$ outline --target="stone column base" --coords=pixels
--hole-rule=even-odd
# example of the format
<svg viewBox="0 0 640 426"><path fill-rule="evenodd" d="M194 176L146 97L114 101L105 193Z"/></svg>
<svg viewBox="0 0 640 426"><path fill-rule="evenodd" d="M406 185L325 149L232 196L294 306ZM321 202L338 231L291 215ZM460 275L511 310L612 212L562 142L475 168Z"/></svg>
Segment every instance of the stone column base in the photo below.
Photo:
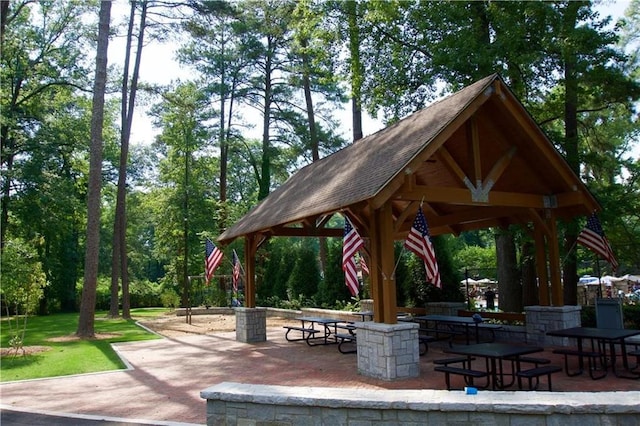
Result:
<svg viewBox="0 0 640 426"><path fill-rule="evenodd" d="M525 306L527 342L532 344L539 345L569 346L570 343L568 338L546 336L547 331L581 326L581 315L580 317L581 306L570 305L561 307L543 306Z"/></svg>
<svg viewBox="0 0 640 426"><path fill-rule="evenodd" d="M240 307L235 308L236 326L236 340L245 343L253 343L266 341L266 308L245 308Z"/></svg>
<svg viewBox="0 0 640 426"><path fill-rule="evenodd" d="M427 314L441 315L454 316L458 316L458 310L463 310L467 308L466 303L462 302L430 302L426 304Z"/></svg>
<svg viewBox="0 0 640 426"><path fill-rule="evenodd" d="M357 347L358 369L359 373L371 377L386 380L393 380L418 377L420 373L419 362L419 348L418 331L419 325L415 323L384 324L370 321L356 323L357 329Z"/></svg>

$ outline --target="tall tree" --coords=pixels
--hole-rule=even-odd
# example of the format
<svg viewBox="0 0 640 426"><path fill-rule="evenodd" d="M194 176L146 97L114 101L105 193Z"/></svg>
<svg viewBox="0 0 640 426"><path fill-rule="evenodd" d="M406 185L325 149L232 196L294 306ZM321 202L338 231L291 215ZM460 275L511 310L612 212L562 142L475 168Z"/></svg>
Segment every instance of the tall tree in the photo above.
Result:
<svg viewBox="0 0 640 426"><path fill-rule="evenodd" d="M163 101L154 107L154 113L163 130L155 144L158 148L160 160L160 187L154 195L155 200L154 215L157 225L155 236L160 258L169 263L166 279L179 284L182 294L182 305L187 306L189 299L188 276L199 275L203 272L203 254L202 231L215 224L211 213L217 210L217 191L210 186L211 175L217 171L218 162L208 151L207 146L211 136L211 132L206 123L213 118L207 94L197 88L195 83L184 83L170 91L162 90ZM199 251L189 249L193 247L200 247Z"/></svg>
<svg viewBox="0 0 640 426"><path fill-rule="evenodd" d="M100 6L98 40L96 56L95 80L94 85L91 130L90 164L87 203L87 232L84 277L80 313L76 334L83 338L91 338L95 336L94 325L100 236L100 227L102 168L102 138L104 111L104 101L107 76L107 56L109 37L111 2L103 1Z"/></svg>
<svg viewBox="0 0 640 426"><path fill-rule="evenodd" d="M121 277L122 289L122 309L124 318L130 318L130 306L126 231L127 227L126 220L126 193L127 171L129 152L129 144L137 91L146 24L148 1L140 1L139 23L137 29L137 44L132 76L129 85L129 71L135 25L135 20L138 2L132 0L130 10L121 93L121 120L120 155L117 190L116 208L113 237L110 316L118 317L118 278Z"/></svg>
<svg viewBox="0 0 640 426"><path fill-rule="evenodd" d="M201 75L205 91L212 97L212 103L217 106L217 142L220 152L220 167L219 178L220 210L219 233L227 227L228 205L229 156L231 148L240 138L239 128L243 124L238 106L242 98L246 96L249 86L249 77L251 70L251 46L255 41L250 37L245 37L249 32L236 7L228 2L197 2L192 5L196 12L191 19L183 23L183 27L192 38L179 51L180 62L193 66Z"/></svg>
<svg viewBox="0 0 640 426"><path fill-rule="evenodd" d="M10 228L10 214L13 189L19 186L14 180L17 174L14 168L16 158L30 155L37 145L30 143L39 124L50 111L47 101L60 88L83 88L85 72L83 65L81 44L84 34L82 15L91 7L91 3L63 2L8 2L1 2L2 22L0 83L2 120L0 124L0 165L3 171L1 181L0 248Z"/></svg>

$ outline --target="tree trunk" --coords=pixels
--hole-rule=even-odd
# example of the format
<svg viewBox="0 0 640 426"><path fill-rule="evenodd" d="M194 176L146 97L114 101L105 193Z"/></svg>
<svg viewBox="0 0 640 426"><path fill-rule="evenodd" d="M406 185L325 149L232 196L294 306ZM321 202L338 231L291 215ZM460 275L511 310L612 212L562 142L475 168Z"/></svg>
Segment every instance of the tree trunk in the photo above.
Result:
<svg viewBox="0 0 640 426"><path fill-rule="evenodd" d="M361 90L364 71L360 58L360 53L359 49L360 41L360 37L357 14L357 2L353 0L347 0L345 6L349 29L349 45L351 72L350 71L351 81L352 115L353 135L353 142L363 138L361 101Z"/></svg>
<svg viewBox="0 0 640 426"><path fill-rule="evenodd" d="M539 304L537 284L537 277L535 259L535 246L532 242L528 241L522 244L522 274L523 302L523 306L531 306Z"/></svg>
<svg viewBox="0 0 640 426"><path fill-rule="evenodd" d="M499 309L506 312L522 312L522 289L518 272L515 245L513 239L513 233L508 230L499 229L496 235L496 248L498 268L497 274L498 284Z"/></svg>
<svg viewBox="0 0 640 426"><path fill-rule="evenodd" d="M102 170L102 151L103 141L102 136L104 116L104 101L107 76L107 56L109 36L111 2L103 1L100 7L98 40L96 60L96 72L93 93L93 101L91 127L90 165L89 173L88 194L87 230L84 277L81 305L78 326L76 333L79 337L86 338L95 337L94 325L100 236L100 213Z"/></svg>
<svg viewBox="0 0 640 426"><path fill-rule="evenodd" d="M272 92L272 62L271 53L268 53L266 58L264 79L265 79L264 107L263 124L262 149L261 174L259 177L259 187L258 200L264 199L270 193L271 173L271 154L270 131L271 112ZM272 52L271 46L272 42L269 40L268 52Z"/></svg>
<svg viewBox="0 0 640 426"><path fill-rule="evenodd" d="M565 133L564 149L567 162L576 175L580 176L580 163L578 149L578 121L577 117L578 95L578 82L576 72L577 57L571 43L577 22L578 10L581 6L580 2L569 2L566 8L564 16L564 39L568 41L563 47L563 54L565 89L565 103L564 107ZM563 299L565 305L577 305L577 258L575 248L578 232L577 222L573 219L566 229L564 245L566 254L566 260L563 266Z"/></svg>

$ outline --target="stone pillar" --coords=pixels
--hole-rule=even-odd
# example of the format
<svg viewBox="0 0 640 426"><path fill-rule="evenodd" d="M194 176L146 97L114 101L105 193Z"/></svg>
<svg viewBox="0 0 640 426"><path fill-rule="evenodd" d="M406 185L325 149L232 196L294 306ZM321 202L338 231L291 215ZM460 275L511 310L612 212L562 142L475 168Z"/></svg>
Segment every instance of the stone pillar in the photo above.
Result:
<svg viewBox="0 0 640 426"><path fill-rule="evenodd" d="M393 380L418 377L420 373L419 362L419 349L418 330L419 326L417 323L405 322L394 324L378 323L370 321L356 323L357 329L357 344L358 372L366 376L386 380Z"/></svg>
<svg viewBox="0 0 640 426"><path fill-rule="evenodd" d="M466 309L466 303L462 302L431 302L426 304L426 310L428 315L437 315L458 316L458 310L462 310Z"/></svg>
<svg viewBox="0 0 640 426"><path fill-rule="evenodd" d="M363 312L373 312L373 308L374 304L372 299L364 299L360 300L360 311Z"/></svg>
<svg viewBox="0 0 640 426"><path fill-rule="evenodd" d="M245 343L253 343L266 341L266 308L249 308L240 307L235 308L236 326L236 340Z"/></svg>
<svg viewBox="0 0 640 426"><path fill-rule="evenodd" d="M581 306L569 305L560 307L544 306L531 306L525 307L527 342L538 345L569 346L569 338L545 336L547 331L581 326L581 318L580 316Z"/></svg>

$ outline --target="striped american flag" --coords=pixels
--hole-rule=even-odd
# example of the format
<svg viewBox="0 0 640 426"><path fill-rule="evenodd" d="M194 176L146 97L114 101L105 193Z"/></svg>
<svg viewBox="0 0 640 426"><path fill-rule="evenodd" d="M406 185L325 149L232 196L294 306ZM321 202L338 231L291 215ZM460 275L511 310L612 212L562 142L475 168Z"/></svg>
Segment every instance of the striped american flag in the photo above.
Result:
<svg viewBox="0 0 640 426"><path fill-rule="evenodd" d="M426 272L427 281L433 283L437 288L442 288L442 284L435 252L431 242L428 228L422 207L420 207L406 240L404 244L410 250L420 257L424 261Z"/></svg>
<svg viewBox="0 0 640 426"><path fill-rule="evenodd" d="M614 272L615 272L618 267L618 263L614 255L610 245L604 233L603 229L599 220L594 212L588 219L585 227L578 236L577 242L590 249L610 263Z"/></svg>
<svg viewBox="0 0 640 426"><path fill-rule="evenodd" d="M209 239L207 237L205 244L205 279L208 284L212 277L216 269L221 262L223 256L223 252Z"/></svg>
<svg viewBox="0 0 640 426"><path fill-rule="evenodd" d="M240 277L240 262L237 254L234 248L233 253L232 262L233 266L232 277L233 285L233 289L234 293L237 293L238 289L238 284Z"/></svg>
<svg viewBox="0 0 640 426"><path fill-rule="evenodd" d="M360 236L354 228L348 218L345 216L344 238L343 245L343 256L342 267L345 274L345 283L353 297L359 294L359 284L354 256L363 245L363 241Z"/></svg>

